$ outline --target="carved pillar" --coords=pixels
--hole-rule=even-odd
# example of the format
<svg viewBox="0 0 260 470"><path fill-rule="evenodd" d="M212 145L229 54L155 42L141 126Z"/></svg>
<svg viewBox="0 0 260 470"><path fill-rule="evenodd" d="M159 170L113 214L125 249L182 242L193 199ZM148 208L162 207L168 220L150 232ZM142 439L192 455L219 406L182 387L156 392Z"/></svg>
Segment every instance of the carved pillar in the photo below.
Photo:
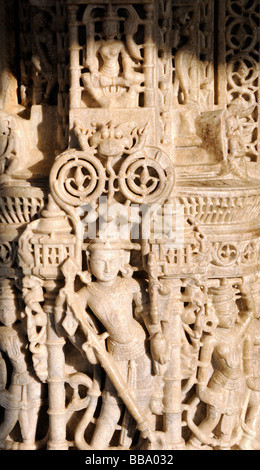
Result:
<svg viewBox="0 0 260 470"><path fill-rule="evenodd" d="M63 349L65 343L65 339L57 335L56 330L54 316L54 303L59 291L61 284L60 282L51 281L45 284L46 289L44 310L48 318L46 343L48 352L48 376L47 380L48 384L48 392L49 406L48 410L49 420L49 435L47 449L50 450L68 450L68 442L66 438L66 433L67 411L65 407L65 388L64 384L65 374L65 359Z"/></svg>
<svg viewBox="0 0 260 470"><path fill-rule="evenodd" d="M145 4L146 19L144 33L144 66L143 64L145 79L145 93L144 106L148 108L155 106L155 92L154 88L155 84L155 57L154 34L154 25L153 16L155 12L154 4Z"/></svg>
<svg viewBox="0 0 260 470"><path fill-rule="evenodd" d="M81 88L80 84L81 70L79 57L79 53L81 49L78 42L78 26L77 17L78 7L75 5L69 5L69 27L70 49L70 78L71 82L70 87L70 108L81 108Z"/></svg>
<svg viewBox="0 0 260 470"><path fill-rule="evenodd" d="M173 306L170 315L169 323L166 323L163 332L168 339L171 345L171 358L164 376L164 398L163 402L164 408L164 432L166 433L167 445L169 449L184 449L184 442L182 438L182 392L181 385L182 375L180 354L181 356L181 336L182 330L181 317L183 308L183 304L181 300L181 281L167 279L165 283L171 293ZM169 334L170 330L173 334Z"/></svg>

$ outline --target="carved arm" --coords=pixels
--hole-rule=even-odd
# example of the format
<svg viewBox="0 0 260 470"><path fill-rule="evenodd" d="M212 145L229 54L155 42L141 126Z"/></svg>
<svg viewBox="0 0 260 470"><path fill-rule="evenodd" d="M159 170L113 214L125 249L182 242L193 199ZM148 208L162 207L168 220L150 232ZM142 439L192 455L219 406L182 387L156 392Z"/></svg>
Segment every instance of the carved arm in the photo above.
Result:
<svg viewBox="0 0 260 470"><path fill-rule="evenodd" d="M197 389L196 387L197 394L201 401L208 404L218 407L221 403L221 397L219 394L207 387L208 382L209 378L209 374L211 369L211 360L215 345L215 340L211 335L209 336L205 336L202 347L201 352L198 370L197 383Z"/></svg>

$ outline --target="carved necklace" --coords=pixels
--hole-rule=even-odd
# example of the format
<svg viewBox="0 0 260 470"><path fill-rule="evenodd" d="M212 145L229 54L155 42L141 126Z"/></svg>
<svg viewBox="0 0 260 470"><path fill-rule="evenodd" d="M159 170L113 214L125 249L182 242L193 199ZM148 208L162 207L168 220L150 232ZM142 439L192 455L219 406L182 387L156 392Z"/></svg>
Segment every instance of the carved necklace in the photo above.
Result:
<svg viewBox="0 0 260 470"><path fill-rule="evenodd" d="M108 291L113 290L113 292L119 291L122 283L123 281L123 279L119 277L117 277L115 281L112 285L106 286L106 283L102 283L102 284L97 281L98 282L92 282L92 283L88 285L88 289L93 295L101 297L100 296L105 292L103 291Z"/></svg>

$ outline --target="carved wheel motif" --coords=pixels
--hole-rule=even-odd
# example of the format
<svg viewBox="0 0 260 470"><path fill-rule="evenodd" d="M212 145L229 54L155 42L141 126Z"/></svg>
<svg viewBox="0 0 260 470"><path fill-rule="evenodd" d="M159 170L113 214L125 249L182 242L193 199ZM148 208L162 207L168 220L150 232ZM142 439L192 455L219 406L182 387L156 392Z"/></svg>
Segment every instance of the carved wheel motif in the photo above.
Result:
<svg viewBox="0 0 260 470"><path fill-rule="evenodd" d="M119 174L119 188L123 195L132 202L141 203L154 203L159 201L163 197L164 201L168 197L172 189L174 182L174 171L169 157L163 152L156 148L147 148L145 152L138 152L126 158L121 166Z"/></svg>
<svg viewBox="0 0 260 470"><path fill-rule="evenodd" d="M244 2L244 0L228 0L227 3L227 9L232 16L235 17L239 17L241 20L241 14L249 14L254 11L257 5L257 0L253 0L248 2Z"/></svg>
<svg viewBox="0 0 260 470"><path fill-rule="evenodd" d="M98 198L102 193L104 189L106 177L104 168L97 158L84 152L72 150L70 150L59 157L54 164L51 171L50 178L51 186L58 197L62 201L73 206L78 206L85 203L88 203Z"/></svg>
<svg viewBox="0 0 260 470"><path fill-rule="evenodd" d="M227 44L232 48L238 48L245 51L250 49L255 46L257 39L257 31L253 22L249 19L248 19L241 23L241 18L236 19L238 20L233 20L231 24L227 27Z"/></svg>
<svg viewBox="0 0 260 470"><path fill-rule="evenodd" d="M241 262L244 264L249 264L254 262L257 256L257 246L255 241L249 243L245 246L241 256Z"/></svg>
<svg viewBox="0 0 260 470"><path fill-rule="evenodd" d="M252 87L257 77L257 64L255 60L247 54L242 54L238 56L240 57L235 56L229 63L227 67L227 74L229 82L233 87L238 88L251 85Z"/></svg>
<svg viewBox="0 0 260 470"><path fill-rule="evenodd" d="M213 254L214 264L221 266L227 266L231 265L236 262L239 254L237 247L233 244L229 243L220 243L215 246L213 250Z"/></svg>

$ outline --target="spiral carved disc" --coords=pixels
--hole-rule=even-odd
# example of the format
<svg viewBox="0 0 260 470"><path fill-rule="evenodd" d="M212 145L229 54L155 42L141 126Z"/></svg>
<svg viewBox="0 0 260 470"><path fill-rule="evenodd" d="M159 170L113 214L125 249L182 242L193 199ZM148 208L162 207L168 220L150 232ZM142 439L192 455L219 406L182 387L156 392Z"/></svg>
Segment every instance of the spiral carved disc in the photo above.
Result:
<svg viewBox="0 0 260 470"><path fill-rule="evenodd" d="M146 203L151 204L162 200L166 200L169 196L174 184L174 171L171 161L167 155L159 149L151 147L147 147L145 151L136 153L126 158L121 166L119 173L119 187L122 194L130 201L138 203Z"/></svg>
<svg viewBox="0 0 260 470"><path fill-rule="evenodd" d="M58 157L52 168L50 176L50 185L59 199L63 202L73 206L78 206L82 204L86 204L98 198L102 193L104 189L106 177L104 167L97 158L82 151L69 150Z"/></svg>

